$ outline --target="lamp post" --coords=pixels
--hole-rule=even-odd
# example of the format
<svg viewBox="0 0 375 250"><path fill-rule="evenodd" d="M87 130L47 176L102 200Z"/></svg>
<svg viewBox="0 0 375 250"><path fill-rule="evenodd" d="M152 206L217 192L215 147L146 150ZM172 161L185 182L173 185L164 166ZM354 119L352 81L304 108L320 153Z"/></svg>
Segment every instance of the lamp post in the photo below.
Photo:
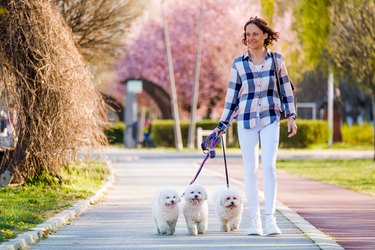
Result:
<svg viewBox="0 0 375 250"><path fill-rule="evenodd" d="M126 82L126 94L124 118L125 124L126 124L124 132L124 144L126 148L136 148L138 144L138 134L139 126L137 116L137 105L136 94L142 92L143 86L143 82L140 80L130 80Z"/></svg>

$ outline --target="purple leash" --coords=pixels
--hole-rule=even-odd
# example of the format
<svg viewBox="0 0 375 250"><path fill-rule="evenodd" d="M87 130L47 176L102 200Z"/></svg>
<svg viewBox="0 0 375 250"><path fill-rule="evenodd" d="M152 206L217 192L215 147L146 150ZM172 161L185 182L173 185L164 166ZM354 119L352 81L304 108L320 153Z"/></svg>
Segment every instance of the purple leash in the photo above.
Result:
<svg viewBox="0 0 375 250"><path fill-rule="evenodd" d="M220 140L221 136L217 136L215 132L214 132L205 138L201 145L202 148L204 153L206 154L206 156L200 166L196 174L192 180L189 185L193 184L196 180L200 173L203 168L204 165L208 158L214 158L216 155L216 153L214 149L217 144ZM207 150L207 146L209 142L210 140L211 142L209 150Z"/></svg>

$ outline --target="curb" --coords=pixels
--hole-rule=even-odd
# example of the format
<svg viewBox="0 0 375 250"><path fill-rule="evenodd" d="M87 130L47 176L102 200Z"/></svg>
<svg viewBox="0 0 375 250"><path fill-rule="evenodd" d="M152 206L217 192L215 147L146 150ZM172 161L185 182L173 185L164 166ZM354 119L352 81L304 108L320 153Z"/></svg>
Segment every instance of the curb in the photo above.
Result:
<svg viewBox="0 0 375 250"><path fill-rule="evenodd" d="M88 198L85 200L81 200L71 207L57 214L53 217L42 223L38 225L29 231L26 232L19 235L14 239L4 242L0 246L0 250L12 250L27 249L40 240L48 236L50 232L56 231L60 228L67 224L87 211L88 208L99 201L113 184L115 177L113 170L109 161L107 159L106 163L110 172L106 179L106 181L100 189L93 196Z"/></svg>
<svg viewBox="0 0 375 250"><path fill-rule="evenodd" d="M345 249L336 242L328 235L318 229L295 212L287 206L280 201L276 201L276 210L283 216L293 224L309 238L313 241L313 243L319 247L323 250L343 250ZM231 182L239 186L244 187L243 182L235 179L231 179ZM209 171L218 176L225 178L225 175L217 172L210 169L206 169L205 171ZM264 198L264 193L259 189L259 194L263 200Z"/></svg>
<svg viewBox="0 0 375 250"><path fill-rule="evenodd" d="M291 222L318 246L323 250L343 250L345 249L336 242L328 235L318 229L298 214L288 207L281 202L277 201L276 205L277 209L280 213L283 216Z"/></svg>

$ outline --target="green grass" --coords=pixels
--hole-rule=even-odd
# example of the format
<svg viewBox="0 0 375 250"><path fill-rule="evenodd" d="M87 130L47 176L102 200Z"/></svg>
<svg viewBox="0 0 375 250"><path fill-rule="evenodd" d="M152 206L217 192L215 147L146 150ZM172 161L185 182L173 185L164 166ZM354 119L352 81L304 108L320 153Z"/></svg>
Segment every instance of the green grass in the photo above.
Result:
<svg viewBox="0 0 375 250"><path fill-rule="evenodd" d="M14 238L19 234L30 229L43 222L57 213L72 205L77 201L91 196L103 183L108 172L107 166L104 163L94 162L89 164L85 163L77 163L66 168L61 171L61 175L65 180L62 185L48 185L41 182L36 182L18 186L8 186L4 188L0 188L0 242Z"/></svg>
<svg viewBox="0 0 375 250"><path fill-rule="evenodd" d="M280 169L285 170L290 173L321 182L333 184L344 188L373 195L375 195L375 162L372 160L308 160L298 161L284 160L282 161L278 161L277 168Z"/></svg>

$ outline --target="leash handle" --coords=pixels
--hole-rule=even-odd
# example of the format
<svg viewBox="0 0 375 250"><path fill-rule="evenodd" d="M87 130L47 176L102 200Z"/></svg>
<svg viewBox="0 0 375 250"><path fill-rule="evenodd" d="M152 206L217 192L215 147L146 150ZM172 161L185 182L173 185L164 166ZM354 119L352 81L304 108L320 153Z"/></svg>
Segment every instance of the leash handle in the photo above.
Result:
<svg viewBox="0 0 375 250"><path fill-rule="evenodd" d="M216 138L216 133L214 132L212 133L204 139L202 143L201 142L201 147L204 153L207 154L208 152L207 146L209 141L212 140L214 140L215 136ZM212 142L211 143L212 145Z"/></svg>
<svg viewBox="0 0 375 250"><path fill-rule="evenodd" d="M202 148L204 154L210 154L210 158L215 158L216 154L215 149L214 149L217 144L219 141L221 137L222 133L219 132L217 135L215 132L212 132L210 135L205 138L201 144L201 148ZM207 149L208 144L211 140L211 143L209 149Z"/></svg>
<svg viewBox="0 0 375 250"><path fill-rule="evenodd" d="M226 180L227 188L229 188L229 178L227 164L225 150L224 140L222 136L223 135L220 135L221 137L222 146L223 154L225 168Z"/></svg>

